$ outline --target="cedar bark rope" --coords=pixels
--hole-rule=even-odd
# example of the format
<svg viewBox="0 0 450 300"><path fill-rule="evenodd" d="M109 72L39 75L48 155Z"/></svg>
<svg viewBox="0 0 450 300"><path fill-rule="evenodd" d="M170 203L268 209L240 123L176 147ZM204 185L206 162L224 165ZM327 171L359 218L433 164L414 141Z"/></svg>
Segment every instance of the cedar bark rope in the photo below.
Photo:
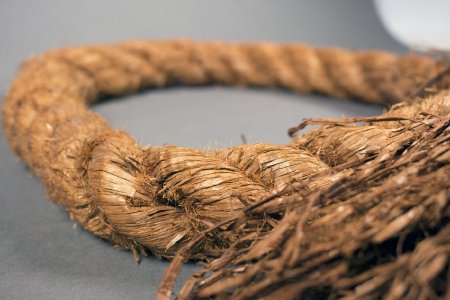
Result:
<svg viewBox="0 0 450 300"><path fill-rule="evenodd" d="M326 291L329 295L366 296L375 291L392 293L391 298L407 295L404 289L390 290L383 285L395 279L410 286L424 286L447 272L450 243L448 239L449 195L449 144L450 80L445 62L414 54L400 56L380 51L350 51L332 48L316 48L295 44L199 42L187 40L157 41L136 40L117 44L58 49L27 60L6 95L3 107L4 131L11 146L46 186L50 198L67 210L71 218L96 235L124 248L131 249L135 257L149 249L157 256L173 258L180 248L176 262L191 258L214 259L206 269L214 272L210 279L188 281L180 296L249 298L267 295L275 297L281 293L296 297L313 288L330 287L330 278L343 278ZM324 125L284 145L263 144L243 145L223 150L207 151L171 146L141 148L126 132L110 128L103 118L88 110L87 105L103 98L119 96L174 84L199 85L255 86L286 89L302 93L322 93L333 97L357 99L368 102L390 105L403 101L378 118L347 120L306 120ZM409 230L414 231L419 225L436 230L431 237L422 239L412 251L387 264L376 265L371 271L392 279L377 281L378 287L356 288L374 278L360 270L350 277L349 265L336 258L345 259L368 243L380 244ZM435 273L418 281L394 275L400 264L413 268L414 257L425 259ZM365 229L351 231L345 224L350 224L358 209L366 214ZM159 297L169 297L174 275L168 275L169 282L161 286ZM308 260L324 271L321 278L306 269ZM433 243L443 245L433 258L424 250ZM333 232L332 238L324 228L341 225L342 233ZM320 235L337 249L329 249L317 239ZM394 206L400 199L407 199L408 205ZM369 214L379 208L383 218ZM311 233L302 229L310 223ZM300 245L309 246L300 254ZM415 100L418 89L423 97ZM287 269L283 274L277 265ZM255 277L258 271L266 276ZM420 188L433 193L421 193ZM432 286L426 292L435 293Z"/></svg>

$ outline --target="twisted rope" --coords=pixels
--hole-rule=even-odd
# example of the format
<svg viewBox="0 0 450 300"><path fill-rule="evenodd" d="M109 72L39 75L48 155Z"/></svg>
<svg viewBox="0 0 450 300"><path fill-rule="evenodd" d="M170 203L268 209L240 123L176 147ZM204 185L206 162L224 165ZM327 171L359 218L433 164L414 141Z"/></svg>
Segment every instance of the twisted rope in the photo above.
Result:
<svg viewBox="0 0 450 300"><path fill-rule="evenodd" d="M332 167L380 150L380 144L389 145L408 139L408 133L397 128L424 113L443 116L449 114L450 80L446 78L436 83L429 96L420 102L395 106L382 117L399 119L362 126L323 126L285 145L260 144L240 146L218 151L204 151L173 146L162 146L143 149L125 132L113 129L99 116L87 109L87 105L100 99L134 93L142 89L178 84L195 85L219 84L230 86L255 86L281 88L303 93L320 93L335 97L354 98L373 103L391 104L407 100L426 82L436 77L446 68L445 64L417 55L400 56L379 51L352 52L340 49L319 49L297 44L278 45L267 43L239 44L176 40L172 41L128 41L120 44L58 49L28 60L12 84L3 106L4 129L10 145L47 187L49 197L69 211L70 216L87 230L122 247L129 248L136 254L146 248L158 256L169 257L199 233L229 218L239 217L244 209L268 197L277 197L278 208L261 220L249 221L244 232L267 231L276 226L282 215L279 208L294 205L293 199L279 193L294 183L301 183L304 191L314 191L331 185L339 179L334 175ZM191 257L215 257L242 237L228 232L209 237L192 253Z"/></svg>

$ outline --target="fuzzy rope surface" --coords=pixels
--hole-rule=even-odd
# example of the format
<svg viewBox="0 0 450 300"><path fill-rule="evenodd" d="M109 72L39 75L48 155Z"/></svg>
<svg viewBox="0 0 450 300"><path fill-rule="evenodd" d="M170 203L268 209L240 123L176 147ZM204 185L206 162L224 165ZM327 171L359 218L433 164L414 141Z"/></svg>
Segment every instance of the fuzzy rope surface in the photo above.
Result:
<svg viewBox="0 0 450 300"><path fill-rule="evenodd" d="M185 40L163 41L144 41L138 40L112 45L102 45L54 50L26 61L12 84L3 106L4 129L10 145L47 187L49 197L69 211L71 218L96 235L122 247L131 249L136 257L148 249L158 256L173 258L178 250L190 248L188 258L218 258L230 248L248 249L248 242L259 240L258 233L273 235L294 220L289 211L296 207L303 207L309 195L331 189L341 182L346 175L341 172L355 166L355 157L361 161L390 149L397 152L433 127L447 132L442 120L448 117L450 110L450 80L448 76L426 88L427 96L421 100L393 106L387 113L359 127L332 121L284 145L263 144L243 145L222 150L208 151L172 146L142 148L125 132L113 129L98 115L88 110L87 105L102 98L133 93L143 89L161 87L174 84L199 85L256 86L287 89L303 93L315 92L342 98L352 98L386 105L412 99L416 92L446 70L446 63L417 55L400 56L380 51L351 51L327 48L322 49L296 44L198 42ZM448 209L448 168L437 171L441 178L434 182L436 190L445 191L443 208ZM225 287L212 284L199 292L198 297L218 296L217 292L233 286L245 285L249 282L244 280ZM227 220L238 220L249 209L264 216L247 219L232 230L225 229ZM267 251L246 254L245 261L262 258ZM374 241L383 242L392 232L381 232L373 237ZM417 120L431 119L442 125L424 125ZM344 272L337 266L329 274ZM443 151L448 159L448 141ZM207 234L197 242L197 237L207 230ZM302 186L296 190L285 193L294 186Z"/></svg>

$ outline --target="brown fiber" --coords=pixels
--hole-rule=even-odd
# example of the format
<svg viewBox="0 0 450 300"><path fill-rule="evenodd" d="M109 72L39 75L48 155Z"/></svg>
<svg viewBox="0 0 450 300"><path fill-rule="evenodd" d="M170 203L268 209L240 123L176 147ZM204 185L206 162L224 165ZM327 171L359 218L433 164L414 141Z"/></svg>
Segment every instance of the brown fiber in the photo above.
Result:
<svg viewBox="0 0 450 300"><path fill-rule="evenodd" d="M412 54L401 56L379 51L351 51L294 44L201 42L185 40L161 41L136 40L113 45L102 45L54 50L26 61L7 94L3 108L4 129L10 145L47 187L49 196L68 211L71 218L99 237L132 251L137 259L147 248L157 256L173 259L157 293L160 299L169 298L182 263L188 259L205 259L204 268L187 281L179 295L180 299L192 298L275 299L309 298L385 299L433 299L450 297L450 224L450 164L450 78L447 63ZM322 125L285 145L261 144L243 145L228 149L208 151L172 146L142 148L125 132L113 129L99 116L87 109L87 105L103 98L134 93L145 88L156 88L174 84L201 85L254 86L280 88L303 93L318 93L393 106L382 116L371 118L341 119L309 119L289 131L291 135L309 124Z"/></svg>

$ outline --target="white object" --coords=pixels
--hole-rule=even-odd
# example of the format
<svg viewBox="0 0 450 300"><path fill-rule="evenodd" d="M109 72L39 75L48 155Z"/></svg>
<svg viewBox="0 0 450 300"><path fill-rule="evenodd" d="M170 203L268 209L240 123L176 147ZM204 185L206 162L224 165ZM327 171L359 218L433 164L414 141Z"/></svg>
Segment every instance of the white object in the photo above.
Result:
<svg viewBox="0 0 450 300"><path fill-rule="evenodd" d="M397 40L408 47L419 50L442 50L446 51L450 50L450 0L435 0L431 1L421 0L375 0L374 2L378 14L383 24L389 33Z"/></svg>

